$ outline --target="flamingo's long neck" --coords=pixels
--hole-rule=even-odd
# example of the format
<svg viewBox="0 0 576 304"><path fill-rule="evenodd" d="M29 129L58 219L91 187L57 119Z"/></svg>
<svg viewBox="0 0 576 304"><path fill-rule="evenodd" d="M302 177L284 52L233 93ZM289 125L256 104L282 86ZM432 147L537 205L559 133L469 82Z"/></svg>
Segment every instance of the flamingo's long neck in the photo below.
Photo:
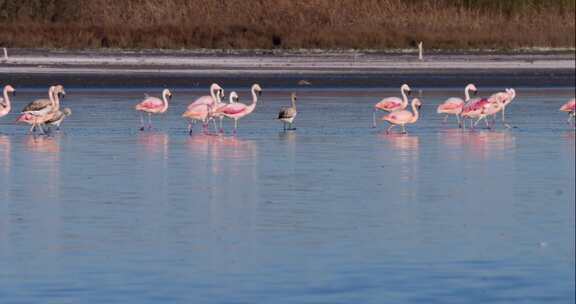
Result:
<svg viewBox="0 0 576 304"><path fill-rule="evenodd" d="M212 103L215 104L219 103L220 99L220 95L217 91L217 88L213 86L212 88L211 86L210 94L212 98Z"/></svg>
<svg viewBox="0 0 576 304"><path fill-rule="evenodd" d="M412 123L414 123L418 121L419 117L419 113L418 109L415 104L416 103L412 103L412 107L413 113Z"/></svg>
<svg viewBox="0 0 576 304"><path fill-rule="evenodd" d="M246 112L249 113L250 113L254 110L256 106L258 101L258 97L255 89L252 89L252 94L253 100L252 104L250 104L247 108Z"/></svg>
<svg viewBox="0 0 576 304"><path fill-rule="evenodd" d="M168 108L168 96L167 98L168 93L166 92L165 92L162 97L163 97L163 107L162 112L165 112Z"/></svg>
<svg viewBox="0 0 576 304"><path fill-rule="evenodd" d="M52 93L52 100L51 100L54 107L56 111L59 110L60 104L59 93L55 90L53 90Z"/></svg>
<svg viewBox="0 0 576 304"><path fill-rule="evenodd" d="M53 86L49 88L49 99L52 107L56 107L55 95L56 95L55 91L55 87Z"/></svg>
<svg viewBox="0 0 576 304"><path fill-rule="evenodd" d="M401 90L402 98L402 108L406 108L408 105L408 99L407 95L405 91L406 90L402 88Z"/></svg>
<svg viewBox="0 0 576 304"><path fill-rule="evenodd" d="M470 100L470 95L469 90L470 92L470 88L468 85L465 89L465 100L466 102Z"/></svg>
<svg viewBox="0 0 576 304"><path fill-rule="evenodd" d="M11 102L9 97L8 94L8 89L6 88L5 87L3 91L3 95L5 102L5 106L9 111L11 107Z"/></svg>
<svg viewBox="0 0 576 304"><path fill-rule="evenodd" d="M292 102L292 106L295 110L296 108L296 98L294 97L292 97L291 104Z"/></svg>

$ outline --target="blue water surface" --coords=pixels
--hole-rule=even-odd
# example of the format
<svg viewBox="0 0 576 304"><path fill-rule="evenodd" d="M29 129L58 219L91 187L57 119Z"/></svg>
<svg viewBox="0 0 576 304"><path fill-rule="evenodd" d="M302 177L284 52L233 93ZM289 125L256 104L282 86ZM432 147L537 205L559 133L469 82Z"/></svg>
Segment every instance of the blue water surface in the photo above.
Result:
<svg viewBox="0 0 576 304"><path fill-rule="evenodd" d="M154 128L148 132L138 132L139 115L132 109L145 92L158 95L159 88L96 90L67 88L68 96L62 103L74 112L51 137L27 135L27 126L14 124L16 113L0 118L0 303L490 303L575 303L575 134L558 108L574 94L574 88L517 88L518 98L507 108L507 118L515 128L507 129L498 124L495 130L461 131L452 120L446 125L434 109L445 97L461 95L462 88L436 90L422 87L422 120L408 128L409 135L385 135L383 125L371 130L372 105L384 96L399 95L398 90L327 88L266 88L264 98L252 115L240 120L238 136L231 136L231 123L227 120L225 136L202 135L197 125L193 136L186 135L186 124L180 116L187 104L205 91L177 89L167 114L153 118ZM280 107L289 103L289 93L294 90L299 94L297 131L284 132L275 118ZM45 88L19 90L14 102L17 111L33 99L45 96ZM244 102L250 102L248 88L237 88ZM498 88L483 88L486 93Z"/></svg>

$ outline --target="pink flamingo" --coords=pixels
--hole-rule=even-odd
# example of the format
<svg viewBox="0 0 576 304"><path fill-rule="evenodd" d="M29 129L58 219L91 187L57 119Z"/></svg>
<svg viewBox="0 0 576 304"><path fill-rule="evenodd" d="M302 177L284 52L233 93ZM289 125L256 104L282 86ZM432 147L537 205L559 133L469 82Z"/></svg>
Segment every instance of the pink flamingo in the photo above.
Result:
<svg viewBox="0 0 576 304"><path fill-rule="evenodd" d="M487 117L491 116L494 117L492 124L494 126L496 118L495 117L498 112L502 111L503 114L506 106L515 98L516 94L514 89L506 89L505 92L499 92L492 95L487 99L489 101L481 104L482 109L481 114L477 115L478 119L474 125L475 127L479 122L480 120L485 119L488 128L492 127L488 124ZM506 123L503 115L502 120L504 125L508 128L512 127Z"/></svg>
<svg viewBox="0 0 576 304"><path fill-rule="evenodd" d="M402 133L407 133L405 127L406 124L413 124L417 122L419 118L419 110L422 105L421 101L417 98L414 98L411 103L412 112L405 110L400 110L394 111L382 117L382 120L389 122L391 125L386 129L386 133L389 133L394 126L400 125L402 128Z"/></svg>
<svg viewBox="0 0 576 304"><path fill-rule="evenodd" d="M10 85L6 85L3 90L3 96L0 100L0 117L2 117L8 114L11 110L11 103L10 98L8 94L10 93L14 94L15 93L15 89Z"/></svg>
<svg viewBox="0 0 576 304"><path fill-rule="evenodd" d="M438 114L446 114L444 119L444 123L446 123L448 119L449 115L455 115L457 118L459 127L462 127L460 116L462 112L463 107L465 103L470 100L470 92L471 90L473 95L476 95L477 89L474 84L468 84L465 88L464 93L465 91L465 100L458 97L451 97L446 100L438 106L437 111Z"/></svg>
<svg viewBox="0 0 576 304"><path fill-rule="evenodd" d="M411 89L407 84L403 84L400 89L401 89L402 98L394 97L388 97L383 99L379 102L374 105L373 116L373 123L372 127L375 128L376 126L376 114L377 110L388 111L386 112L391 112L399 110L404 110L408 105L408 98L407 96L411 94Z"/></svg>
<svg viewBox="0 0 576 304"><path fill-rule="evenodd" d="M572 99L565 103L559 110L565 112L567 112L569 115L568 121L566 121L570 124L572 120L576 115L576 99L574 98L572 98ZM574 121L575 125L576 125L576 120Z"/></svg>
<svg viewBox="0 0 576 304"><path fill-rule="evenodd" d="M495 106L495 113L493 113L494 117L497 112L502 111L502 122L506 128L511 128L511 126L505 122L505 112L506 106L510 104L514 99L516 97L516 93L515 89L511 88L507 88L504 92L499 92L494 94L489 97L490 102L497 104L499 104ZM492 115L491 113L487 115Z"/></svg>
<svg viewBox="0 0 576 304"><path fill-rule="evenodd" d="M476 98L478 99L473 99L464 105L461 115L464 122L464 118L469 118L471 121L471 128L474 128L484 115L484 111L486 106L491 104L487 98ZM471 120L478 117L478 119L475 124ZM490 127L487 122L486 120L487 127ZM464 125L465 128L465 122Z"/></svg>
<svg viewBox="0 0 576 304"><path fill-rule="evenodd" d="M253 112L257 104L258 100L258 96L260 96L262 92L262 88L258 84L254 84L251 89L253 100L252 104L246 105L242 103L236 102L229 104L216 110L218 113L222 113L222 115L229 118L234 119L234 134L238 133L237 132L238 119L245 117Z"/></svg>
<svg viewBox="0 0 576 304"><path fill-rule="evenodd" d="M204 130L206 131L207 123L211 115L212 110L220 104L221 104L221 100L224 96L224 91L220 85L213 83L210 87L210 95L202 96L198 98L193 102L189 104L186 110L181 116L189 120L188 129L189 134L193 134L192 133L193 124L197 121L202 121Z"/></svg>
<svg viewBox="0 0 576 304"><path fill-rule="evenodd" d="M145 99L139 103L135 106L135 110L148 113L148 129L152 129L151 118L151 114L159 114L164 113L167 111L169 104L169 100L173 96L169 89L164 89L162 93L162 99L155 97L145 95ZM141 113L141 126L140 130L143 131L145 130L144 118Z"/></svg>

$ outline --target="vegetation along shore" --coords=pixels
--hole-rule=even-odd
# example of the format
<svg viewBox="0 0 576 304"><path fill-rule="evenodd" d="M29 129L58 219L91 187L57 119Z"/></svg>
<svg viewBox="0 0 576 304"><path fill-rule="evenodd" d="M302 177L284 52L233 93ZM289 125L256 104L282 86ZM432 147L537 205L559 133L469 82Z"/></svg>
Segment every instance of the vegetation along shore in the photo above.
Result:
<svg viewBox="0 0 576 304"><path fill-rule="evenodd" d="M413 0L312 0L308 1L274 0L249 1L241 0L218 1L214 0L115 1L107 0L0 0L0 46L12 48L128 48L132 49L149 48L173 49L190 48L227 49L292 49L309 48L332 49L371 49L412 48L421 40L427 48L442 49L506 49L526 47L575 47L575 0L439 0L435 1Z"/></svg>

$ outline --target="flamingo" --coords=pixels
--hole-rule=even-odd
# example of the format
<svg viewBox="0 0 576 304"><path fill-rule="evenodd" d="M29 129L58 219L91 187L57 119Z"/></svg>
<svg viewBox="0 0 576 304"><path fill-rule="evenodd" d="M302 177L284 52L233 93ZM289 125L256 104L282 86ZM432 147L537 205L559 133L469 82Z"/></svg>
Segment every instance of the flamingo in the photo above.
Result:
<svg viewBox="0 0 576 304"><path fill-rule="evenodd" d="M576 115L576 99L574 98L572 98L572 99L565 103L559 110L568 113L569 117L567 122L570 124L572 120ZM575 119L575 123L576 125L576 121Z"/></svg>
<svg viewBox="0 0 576 304"><path fill-rule="evenodd" d="M211 108L221 105L221 100L224 96L224 91L220 85L213 83L210 87L210 95L202 96L198 98L193 102L189 104L186 110L181 116L189 120L188 129L189 134L192 134L192 128L193 124L197 121L202 121L204 129L206 129L207 123L211 115Z"/></svg>
<svg viewBox="0 0 576 304"><path fill-rule="evenodd" d="M508 88L503 92L498 92L490 96L489 99L490 102L496 104L492 107L494 113L487 115L495 115L497 112L502 111L502 122L507 128L511 128L511 126L505 122L505 110L507 105L511 103L516 96L516 91L512 88Z"/></svg>
<svg viewBox="0 0 576 304"><path fill-rule="evenodd" d="M9 93L15 94L15 89L10 85L6 85L3 90L3 97L0 98L0 117L2 117L8 114L11 110L11 103L9 95Z"/></svg>
<svg viewBox="0 0 576 304"><path fill-rule="evenodd" d="M463 119L468 117L471 121L471 127L474 128L484 114L484 110L486 106L491 104L487 98L477 98L469 101L464 105L462 111L461 115ZM477 118L479 119L475 122L477 123L472 123L472 119ZM486 120L487 128L489 126ZM464 125L465 128L465 122Z"/></svg>
<svg viewBox="0 0 576 304"><path fill-rule="evenodd" d="M258 96L260 96L262 92L262 89L259 84L255 84L251 87L251 91L253 99L252 104L248 105L242 104L244 103L235 102L222 107L216 110L217 113L222 113L222 115L229 118L234 119L234 134L237 134L238 119L242 118L248 115L253 112L257 104L258 100Z"/></svg>
<svg viewBox="0 0 576 304"><path fill-rule="evenodd" d="M62 122L64 119L72 114L72 112L70 108L64 108L63 110L59 110L54 113L45 123L46 124L50 126L55 126L57 130L60 130L60 126Z"/></svg>
<svg viewBox="0 0 576 304"><path fill-rule="evenodd" d="M35 132L36 128L39 128L43 134L47 134L41 125L51 118L53 114L59 110L60 96L65 96L66 93L62 85L56 85L49 88L49 99L39 99L32 102L25 106L20 117L17 120L17 122L24 122L32 125L30 132Z"/></svg>
<svg viewBox="0 0 576 304"><path fill-rule="evenodd" d="M145 96L144 100L139 103L135 106L135 110L148 113L148 129L152 129L151 120L151 114L158 114L165 113L168 108L170 98L171 100L172 94L169 89L164 89L162 93L162 99L146 95ZM141 126L140 130L143 131L145 130L144 118L141 113Z"/></svg>
<svg viewBox="0 0 576 304"><path fill-rule="evenodd" d="M283 128L285 132L287 129L285 124L289 124L289 126L288 130L295 130L295 128L293 128L293 122L297 115L298 114L296 106L296 102L297 98L296 93L292 93L291 98L291 107L283 107L280 111L278 115L278 119L282 121L284 124Z"/></svg>
<svg viewBox="0 0 576 304"><path fill-rule="evenodd" d="M478 124L480 120L485 119L487 127L490 128L492 127L488 124L487 117L491 116L495 117L496 114L501 111L503 112L503 116L502 120L504 125L508 128L512 127L505 122L504 112L506 105L510 103L515 97L515 89L506 89L505 92L499 92L491 95L487 100L489 102L484 102L477 105L477 106L482 108L480 113L475 115L478 119L474 124L475 127ZM493 124L494 124L496 119L494 117Z"/></svg>
<svg viewBox="0 0 576 304"><path fill-rule="evenodd" d="M421 101L417 98L414 98L411 103L412 111L404 110L400 110L394 111L382 117L382 120L387 121L391 124L386 130L387 135L394 126L400 125L402 128L402 133L407 133L405 127L406 124L413 124L417 122L419 118L419 110L422 105Z"/></svg>
<svg viewBox="0 0 576 304"><path fill-rule="evenodd" d="M383 99L379 102L374 105L373 118L373 123L372 127L375 128L376 126L376 114L377 110L388 111L386 112L391 112L399 110L404 110L408 105L408 97L411 93L411 89L407 84L403 84L400 89L402 95L402 99L395 97L388 97Z"/></svg>
<svg viewBox="0 0 576 304"><path fill-rule="evenodd" d="M471 90L473 95L476 95L478 90L474 84L469 84L464 88L465 97L465 101L458 97L451 97L446 100L438 106L437 111L438 114L446 114L444 120L444 124L450 115L455 115L457 118L459 127L462 127L462 125L460 117L463 107L466 102L470 100L470 92Z"/></svg>

